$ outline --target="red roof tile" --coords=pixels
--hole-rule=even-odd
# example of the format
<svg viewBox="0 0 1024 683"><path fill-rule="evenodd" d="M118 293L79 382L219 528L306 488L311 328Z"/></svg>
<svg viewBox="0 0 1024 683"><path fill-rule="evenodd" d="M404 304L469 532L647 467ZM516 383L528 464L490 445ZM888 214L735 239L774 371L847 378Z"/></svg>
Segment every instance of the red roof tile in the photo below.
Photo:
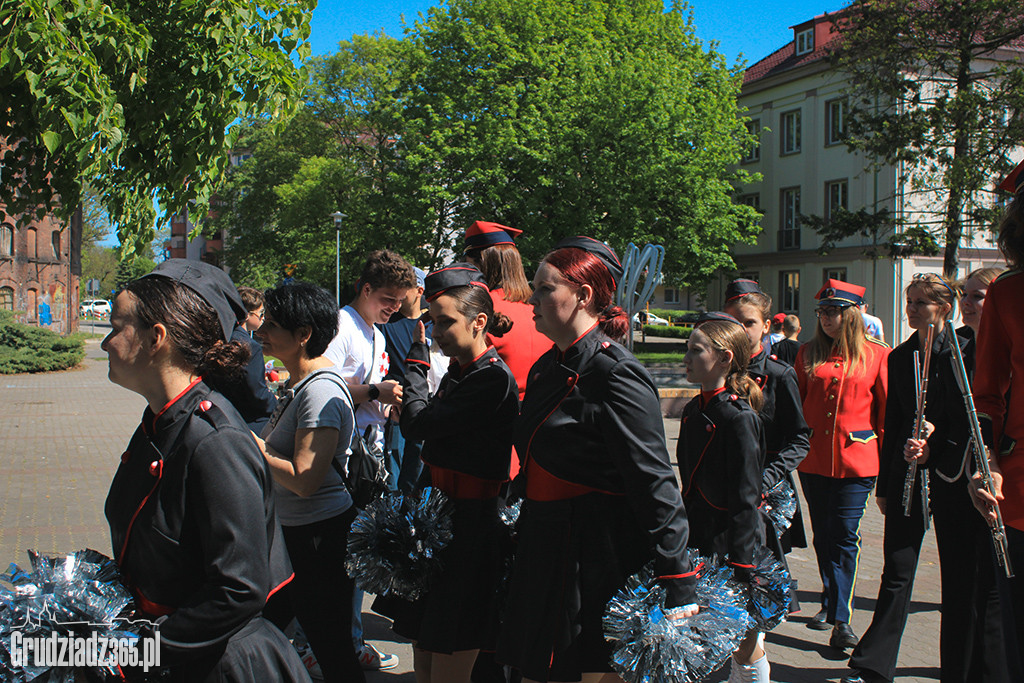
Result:
<svg viewBox="0 0 1024 683"><path fill-rule="evenodd" d="M810 21L791 27L796 31L813 26L815 35L814 48L811 52L801 55L796 55L796 44L794 40L749 67L744 73L743 85L747 85L767 77L827 58L830 52L830 46L839 36L833 25L835 14L825 14L815 17Z"/></svg>

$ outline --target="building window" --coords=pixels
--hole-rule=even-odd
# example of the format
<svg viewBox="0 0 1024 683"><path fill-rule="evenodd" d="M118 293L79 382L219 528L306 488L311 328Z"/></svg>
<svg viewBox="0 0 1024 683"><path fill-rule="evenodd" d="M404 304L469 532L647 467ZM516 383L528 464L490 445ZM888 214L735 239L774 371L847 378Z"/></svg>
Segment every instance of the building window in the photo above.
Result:
<svg viewBox="0 0 1024 683"><path fill-rule="evenodd" d="M847 282L847 270L844 266L843 268L827 268L823 269L823 284L831 279Z"/></svg>
<svg viewBox="0 0 1024 683"><path fill-rule="evenodd" d="M761 214L760 193L752 193L750 194L741 195L738 199L739 203L753 208ZM760 224L760 215L755 222L755 224Z"/></svg>
<svg viewBox="0 0 1024 683"><path fill-rule="evenodd" d="M34 227L27 230L27 258L32 259L37 258L37 231Z"/></svg>
<svg viewBox="0 0 1024 683"><path fill-rule="evenodd" d="M746 123L747 131L756 138L748 152L741 160L744 163L757 162L760 158L760 136L761 128L760 119L752 119Z"/></svg>
<svg viewBox="0 0 1024 683"><path fill-rule="evenodd" d="M61 247L60 232L55 230L51 235L51 240L53 256L55 260L59 261L61 256Z"/></svg>
<svg viewBox="0 0 1024 683"><path fill-rule="evenodd" d="M800 187L781 189L781 206L780 227L778 235L778 250L784 250L800 249L800 227L799 223L800 207Z"/></svg>
<svg viewBox="0 0 1024 683"><path fill-rule="evenodd" d="M744 279L753 281L759 283L759 271L743 271L737 273L736 276L737 279Z"/></svg>
<svg viewBox="0 0 1024 683"><path fill-rule="evenodd" d="M674 288L667 288L667 286L664 290L664 302L667 304L679 304L679 290Z"/></svg>
<svg viewBox="0 0 1024 683"><path fill-rule="evenodd" d="M8 225L2 225L0 228L0 256L5 257L11 257L13 254L13 239L14 231L12 226Z"/></svg>
<svg viewBox="0 0 1024 683"><path fill-rule="evenodd" d="M801 110L794 110L781 114L781 121L782 134L781 139L781 153L785 155L797 153L801 151Z"/></svg>
<svg viewBox="0 0 1024 683"><path fill-rule="evenodd" d="M37 290L33 289L27 289L27 309L26 313L29 320L35 320L38 314L37 307Z"/></svg>
<svg viewBox="0 0 1024 683"><path fill-rule="evenodd" d="M814 31L813 27L797 32L795 37L796 47L795 51L797 56L811 53L814 49Z"/></svg>
<svg viewBox="0 0 1024 683"><path fill-rule="evenodd" d="M833 181L826 183L825 190L826 201L825 214L826 220L831 220L839 209L848 209L848 181L844 180Z"/></svg>
<svg viewBox="0 0 1024 683"><path fill-rule="evenodd" d="M845 115L846 104L845 100L838 99L826 102L826 145L832 145L842 143L846 137L846 113Z"/></svg>
<svg viewBox="0 0 1024 683"><path fill-rule="evenodd" d="M5 286L6 287L0 287L0 310L14 311L14 292L13 288Z"/></svg>
<svg viewBox="0 0 1024 683"><path fill-rule="evenodd" d="M780 311L789 314L799 314L799 293L800 271L781 271L779 275L779 287L780 299L779 303Z"/></svg>

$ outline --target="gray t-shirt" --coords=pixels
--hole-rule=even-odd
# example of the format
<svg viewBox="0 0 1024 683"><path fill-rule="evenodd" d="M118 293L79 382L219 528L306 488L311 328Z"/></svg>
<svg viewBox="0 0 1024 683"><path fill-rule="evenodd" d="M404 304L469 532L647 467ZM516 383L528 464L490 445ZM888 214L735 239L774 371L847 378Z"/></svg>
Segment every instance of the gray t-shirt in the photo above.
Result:
<svg viewBox="0 0 1024 683"><path fill-rule="evenodd" d="M351 401L337 368L332 366L318 371L298 384L294 392L294 397L281 411L275 423L273 416L260 435L271 448L285 458L294 456L296 430L300 429L323 428L337 429L339 434L335 457L343 469L346 465L354 427L353 411ZM275 481L274 486L278 516L283 526L300 526L331 518L347 510L352 504L352 499L334 465L328 468L321 487L309 497L298 496Z"/></svg>

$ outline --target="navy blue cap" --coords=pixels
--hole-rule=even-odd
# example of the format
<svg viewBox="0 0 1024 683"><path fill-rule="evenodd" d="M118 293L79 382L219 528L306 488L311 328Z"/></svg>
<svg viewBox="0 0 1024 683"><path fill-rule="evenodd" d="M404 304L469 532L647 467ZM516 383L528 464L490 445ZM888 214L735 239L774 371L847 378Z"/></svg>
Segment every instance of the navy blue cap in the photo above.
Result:
<svg viewBox="0 0 1024 683"><path fill-rule="evenodd" d="M424 295L428 301L432 301L446 291L455 287L471 285L480 287L489 292L489 290L483 275L475 266L467 263L456 263L428 274L425 279L425 286Z"/></svg>
<svg viewBox="0 0 1024 683"><path fill-rule="evenodd" d="M756 293L764 293L757 282L749 279L735 279L728 284L725 291L725 302L727 303L732 300L747 294Z"/></svg>
<svg viewBox="0 0 1024 683"><path fill-rule="evenodd" d="M833 306L844 308L851 306L860 306L864 304L865 287L835 279L829 279L814 297L818 300L818 307Z"/></svg>
<svg viewBox="0 0 1024 683"><path fill-rule="evenodd" d="M493 222L475 221L465 232L465 248L464 253L475 249L480 249L502 244L515 245L515 238L523 231Z"/></svg>
<svg viewBox="0 0 1024 683"><path fill-rule="evenodd" d="M221 324L224 340L229 342L237 322L246 318L247 311L235 285L225 271L205 262L177 258L163 261L144 277L164 277L187 287L196 293L214 309Z"/></svg>
<svg viewBox="0 0 1024 683"><path fill-rule="evenodd" d="M605 243L590 237L582 236L576 236L561 240L555 247L555 251L565 248L578 248L592 254L600 259L607 268L617 286L623 275L623 267L614 251Z"/></svg>

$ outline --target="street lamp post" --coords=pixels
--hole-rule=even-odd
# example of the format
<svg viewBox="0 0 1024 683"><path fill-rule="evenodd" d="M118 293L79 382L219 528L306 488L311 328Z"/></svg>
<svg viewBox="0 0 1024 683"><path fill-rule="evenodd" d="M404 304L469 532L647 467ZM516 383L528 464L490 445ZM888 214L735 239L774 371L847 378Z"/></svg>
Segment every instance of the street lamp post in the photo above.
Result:
<svg viewBox="0 0 1024 683"><path fill-rule="evenodd" d="M336 298L337 304L340 309L340 233L343 219L348 216L340 211L336 211L331 215L334 220L336 231Z"/></svg>

